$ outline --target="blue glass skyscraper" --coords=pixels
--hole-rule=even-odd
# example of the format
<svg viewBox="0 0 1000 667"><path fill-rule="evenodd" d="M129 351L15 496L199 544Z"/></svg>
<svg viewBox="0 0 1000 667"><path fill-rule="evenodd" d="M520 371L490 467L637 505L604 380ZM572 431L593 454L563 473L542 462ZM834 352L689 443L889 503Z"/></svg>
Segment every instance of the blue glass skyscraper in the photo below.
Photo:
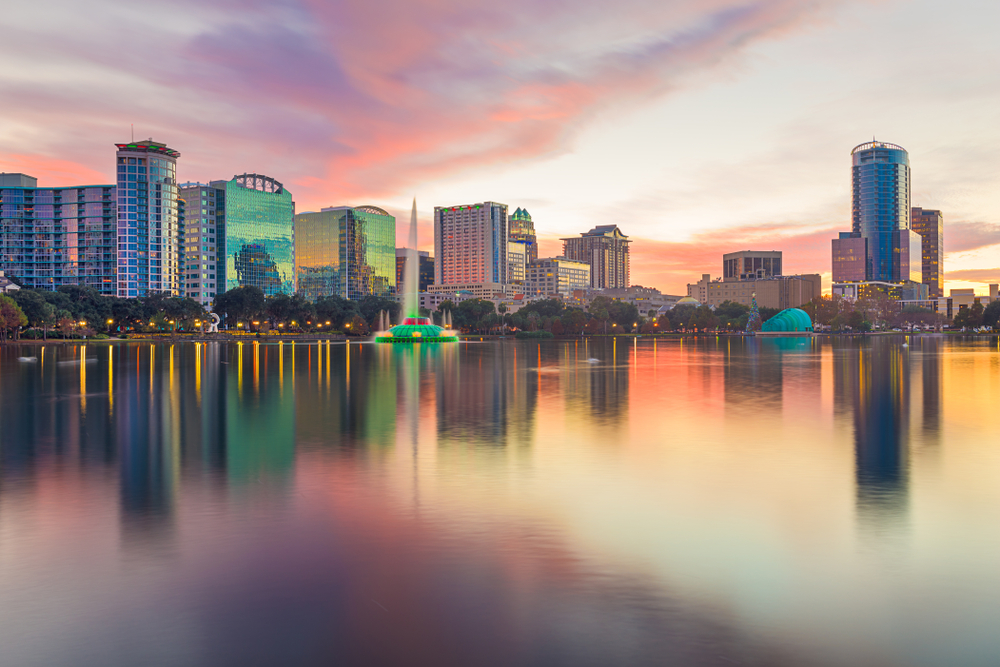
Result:
<svg viewBox="0 0 1000 667"><path fill-rule="evenodd" d="M177 207L176 161L180 153L162 144L150 140L117 145L117 191L118 207L117 224L118 246L117 291L118 297L137 297L159 292L181 295L180 270L180 240L182 232Z"/></svg>
<svg viewBox="0 0 1000 667"><path fill-rule="evenodd" d="M911 174L907 151L900 146L883 142L873 141L859 145L852 150L852 232L867 241L866 279L872 281L900 282L911 279L909 269L911 197Z"/></svg>

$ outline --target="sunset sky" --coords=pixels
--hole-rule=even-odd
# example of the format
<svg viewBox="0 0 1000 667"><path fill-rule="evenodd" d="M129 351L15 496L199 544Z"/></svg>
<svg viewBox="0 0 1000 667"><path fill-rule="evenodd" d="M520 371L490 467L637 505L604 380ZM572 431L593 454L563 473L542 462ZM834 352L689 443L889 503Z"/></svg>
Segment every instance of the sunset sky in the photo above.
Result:
<svg viewBox="0 0 1000 667"><path fill-rule="evenodd" d="M301 0L129 3L116 0L9 2L1 15L0 170L30 173L46 186L113 182L115 142L150 137L180 151L178 180L215 180L246 172L265 173L285 183L301 212L334 205L378 204L406 223L412 196L418 198L422 247L431 248L432 207L493 200L531 211L546 255L560 252L558 238L614 222L633 239L632 281L680 294L703 273L721 274L721 253L744 249L783 250L786 272L821 272L829 283L831 238L850 227L850 149L873 137L905 146L911 156L913 205L944 210L947 289L1000 282L1000 87L999 6L979 1L623 0L509 0L501 4L460 0Z"/></svg>

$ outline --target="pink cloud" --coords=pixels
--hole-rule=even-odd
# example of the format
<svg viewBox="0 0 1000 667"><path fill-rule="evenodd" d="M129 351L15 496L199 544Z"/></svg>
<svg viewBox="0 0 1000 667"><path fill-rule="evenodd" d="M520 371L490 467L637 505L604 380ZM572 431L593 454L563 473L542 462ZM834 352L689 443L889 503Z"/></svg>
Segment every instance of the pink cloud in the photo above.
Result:
<svg viewBox="0 0 1000 667"><path fill-rule="evenodd" d="M727 62L752 43L778 35L814 18L827 4L810 0L675 2L652 5L642 0L625 0L613 5L586 0L573 4L515 0L500 7L467 0L412 0L394 3L304 1L285 3L242 2L238 15L211 12L196 2L181 3L192 24L206 26L200 33L178 32L145 24L135 31L124 14L108 14L109 24L54 40L42 24L24 25L0 49L85 72L73 86L0 77L0 94L20 102L10 113L22 124L67 127L66 110L73 109L73 134L86 133L88 140L66 149L66 130L56 130L31 144L41 154L65 157L95 171L111 173L111 144L131 121L182 152L181 180L202 180L250 171L266 172L287 184L303 211L339 201L387 199L429 181L568 150L575 135L592 117L613 107L629 107L676 87L684 76ZM158 43L154 54L137 46L147 41ZM115 30L116 40L103 39L100 30Z"/></svg>

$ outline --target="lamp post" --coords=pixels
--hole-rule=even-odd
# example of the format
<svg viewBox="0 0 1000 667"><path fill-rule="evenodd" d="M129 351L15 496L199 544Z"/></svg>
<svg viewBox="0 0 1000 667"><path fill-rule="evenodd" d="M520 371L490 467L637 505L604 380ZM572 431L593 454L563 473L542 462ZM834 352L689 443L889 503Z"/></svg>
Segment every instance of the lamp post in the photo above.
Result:
<svg viewBox="0 0 1000 667"><path fill-rule="evenodd" d="M108 329L108 333L110 336L111 332L111 328L114 321L114 320L110 318L106 320L106 322Z"/></svg>

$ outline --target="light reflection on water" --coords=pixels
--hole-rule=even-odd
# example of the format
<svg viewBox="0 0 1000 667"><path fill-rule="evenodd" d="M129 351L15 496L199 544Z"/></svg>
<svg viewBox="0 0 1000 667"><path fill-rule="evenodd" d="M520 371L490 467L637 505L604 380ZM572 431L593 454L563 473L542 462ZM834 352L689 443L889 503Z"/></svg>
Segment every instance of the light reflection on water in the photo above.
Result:
<svg viewBox="0 0 1000 667"><path fill-rule="evenodd" d="M634 339L398 346L350 343L108 344L5 347L0 359L0 663L22 665L392 664L994 664L1000 643L996 638L1000 500L1000 430L992 410L1000 398L1000 358L996 340L961 341L932 337L835 341L819 339L748 340L712 337L686 341Z"/></svg>

